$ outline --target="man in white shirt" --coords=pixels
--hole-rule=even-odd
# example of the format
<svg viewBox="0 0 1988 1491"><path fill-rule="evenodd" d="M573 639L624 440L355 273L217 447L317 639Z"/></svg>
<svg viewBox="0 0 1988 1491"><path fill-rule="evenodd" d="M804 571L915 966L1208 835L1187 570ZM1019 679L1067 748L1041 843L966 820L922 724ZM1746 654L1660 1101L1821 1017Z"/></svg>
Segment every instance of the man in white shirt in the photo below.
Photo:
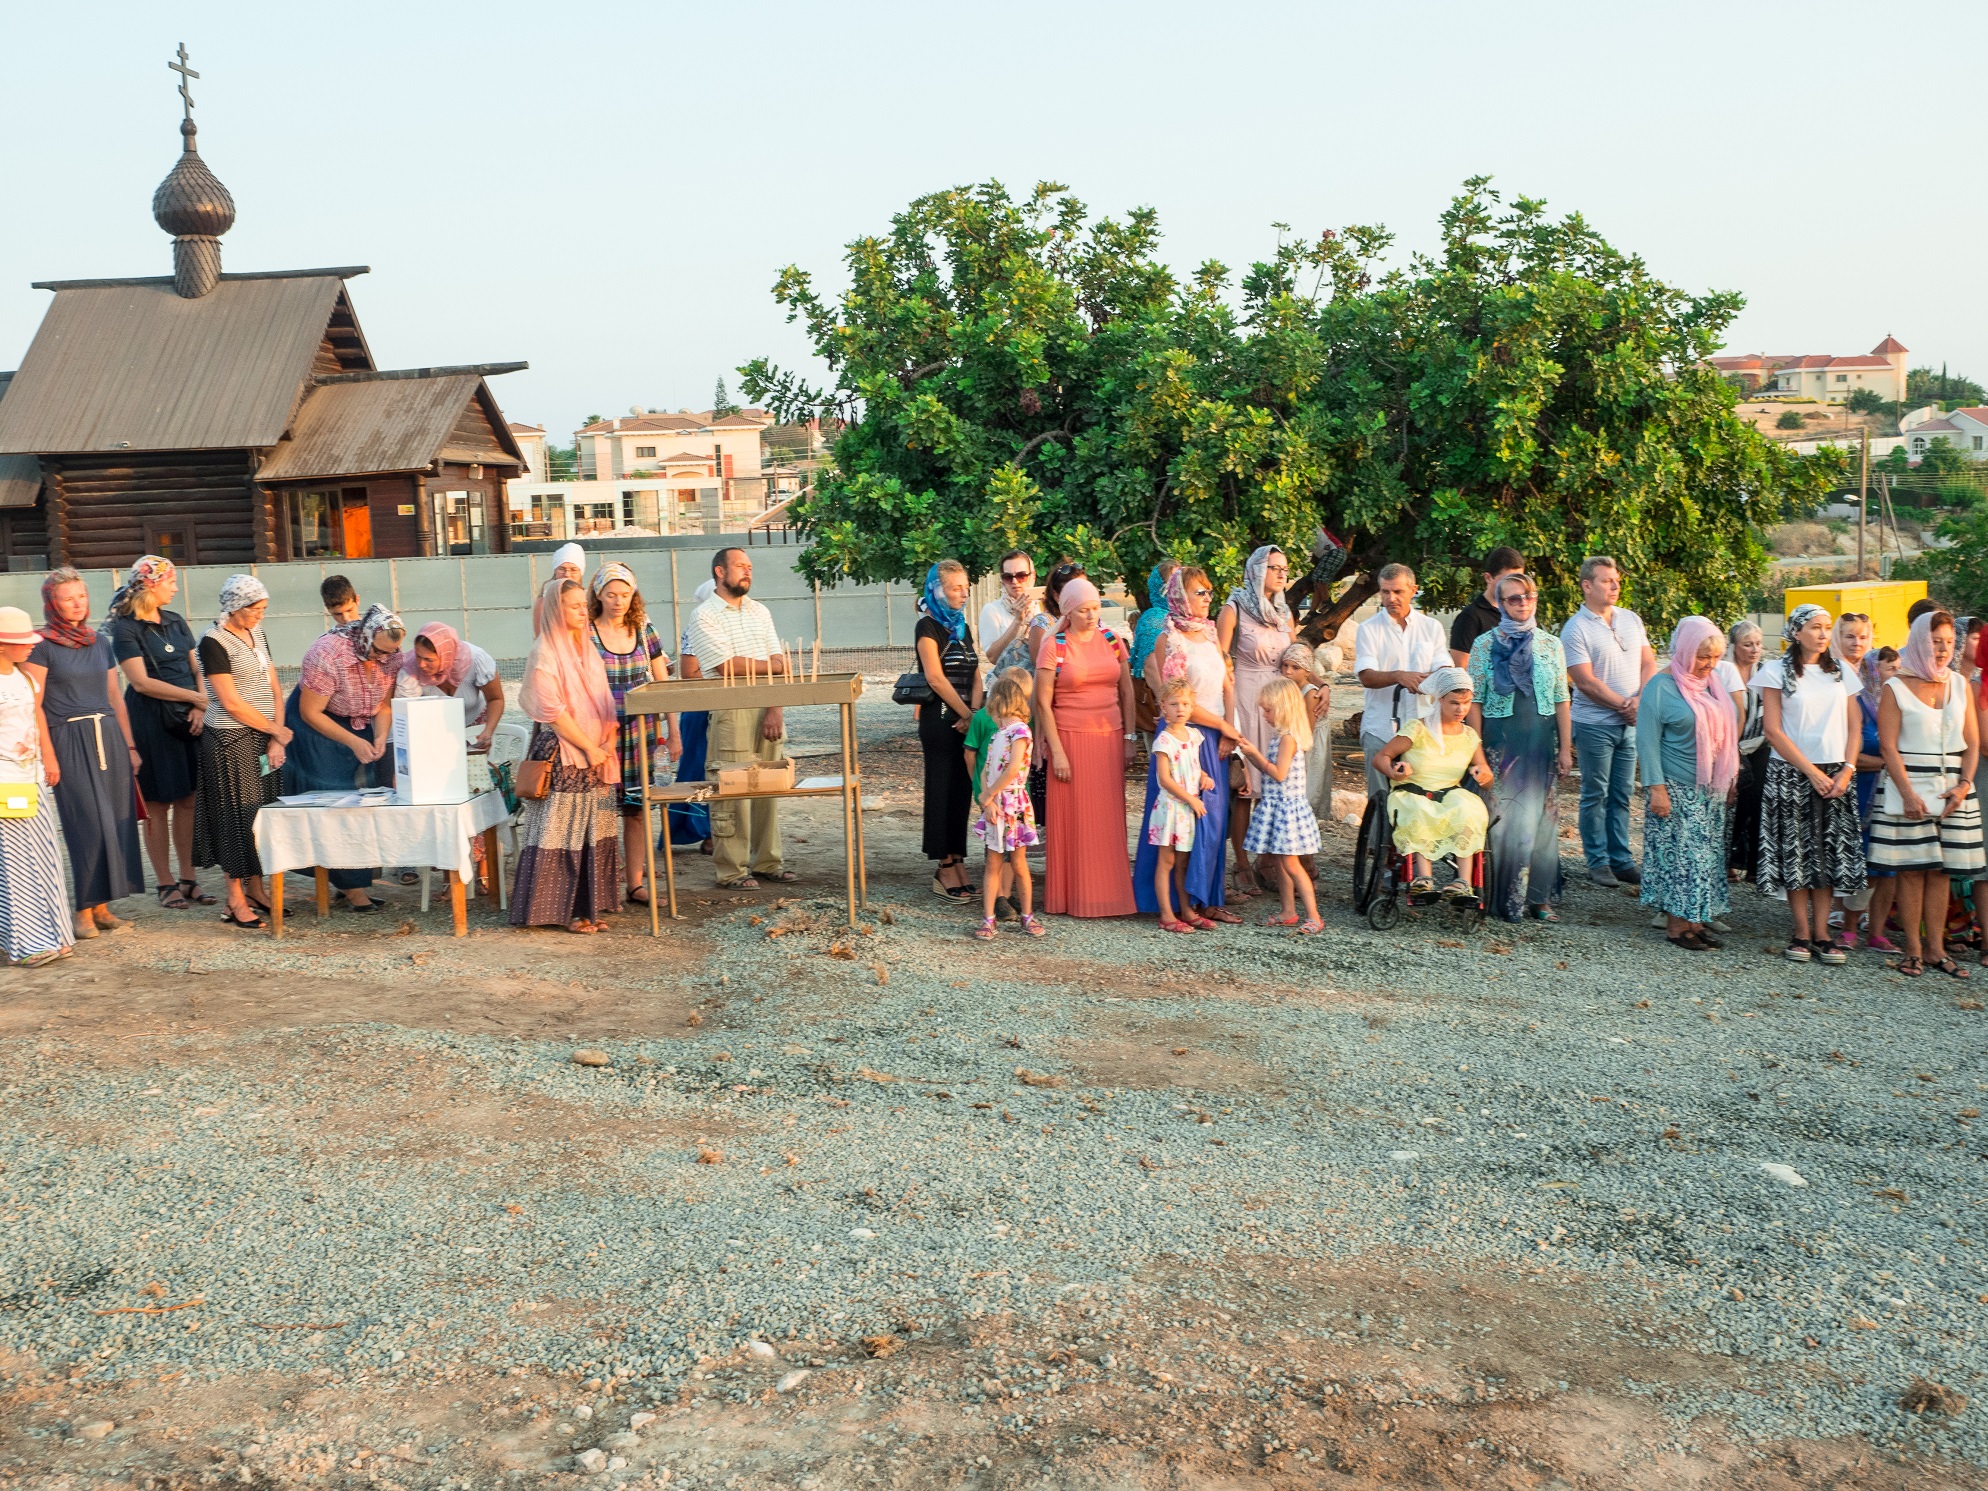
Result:
<svg viewBox="0 0 1988 1491"><path fill-rule="evenodd" d="M687 638L705 679L727 676L740 680L785 676L785 658L768 608L749 596L753 563L744 548L727 547L714 554L710 565L715 592L693 611ZM756 888L762 878L787 883L799 877L784 868L777 818L777 798L715 801L710 803L714 866L720 888ZM768 707L710 710L705 779L716 782L721 767L784 759L785 745L782 709Z"/></svg>
<svg viewBox="0 0 1988 1491"><path fill-rule="evenodd" d="M1000 593L980 610L977 639L991 668L995 674L1012 665L1033 670L1033 661L1028 652L1028 627L1037 607L1033 589L1035 574L1030 556L1018 549L1003 555L999 563Z"/></svg>
<svg viewBox="0 0 1988 1491"><path fill-rule="evenodd" d="M1561 637L1568 677L1574 691L1571 711L1574 740L1581 779L1579 827L1589 879L1598 886L1638 886L1642 879L1629 850L1629 806L1635 766L1634 728L1640 691L1658 665L1639 616L1615 604L1622 588L1619 568L1609 556L1591 556L1582 561L1578 575L1585 603L1563 627Z"/></svg>
<svg viewBox="0 0 1988 1491"><path fill-rule="evenodd" d="M1397 733L1396 724L1416 718L1433 719L1436 705L1419 691L1426 675L1449 662L1445 634L1436 619L1412 607L1418 587L1415 574L1407 565L1395 563L1384 566L1378 574L1380 610L1359 624L1355 634L1355 673L1365 691L1361 732L1369 797L1390 785L1374 764L1375 755Z"/></svg>

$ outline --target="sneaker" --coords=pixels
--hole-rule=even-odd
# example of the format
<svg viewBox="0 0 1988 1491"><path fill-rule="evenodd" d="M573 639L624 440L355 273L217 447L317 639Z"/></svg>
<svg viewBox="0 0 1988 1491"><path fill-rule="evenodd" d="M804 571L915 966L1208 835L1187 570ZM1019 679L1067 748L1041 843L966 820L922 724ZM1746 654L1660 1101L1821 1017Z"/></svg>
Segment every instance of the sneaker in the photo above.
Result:
<svg viewBox="0 0 1988 1491"><path fill-rule="evenodd" d="M1617 888L1623 883L1612 869L1603 866L1590 868L1587 873L1591 883L1602 888Z"/></svg>
<svg viewBox="0 0 1988 1491"><path fill-rule="evenodd" d="M994 911L995 920L1002 923L1013 923L1021 920L1021 915L1015 903L1007 897L1001 896L996 899Z"/></svg>
<svg viewBox="0 0 1988 1491"><path fill-rule="evenodd" d="M1624 885L1631 886L1640 886L1642 882L1642 877L1639 869L1634 866L1614 867L1613 873L1617 881Z"/></svg>

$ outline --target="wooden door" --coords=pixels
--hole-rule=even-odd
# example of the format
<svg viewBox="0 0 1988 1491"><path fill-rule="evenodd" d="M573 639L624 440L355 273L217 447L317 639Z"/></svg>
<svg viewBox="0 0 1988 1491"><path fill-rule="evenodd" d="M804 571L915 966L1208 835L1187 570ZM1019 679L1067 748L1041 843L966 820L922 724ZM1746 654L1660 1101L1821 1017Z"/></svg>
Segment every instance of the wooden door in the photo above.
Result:
<svg viewBox="0 0 1988 1491"><path fill-rule="evenodd" d="M373 558L370 508L366 488L349 488L342 491L343 554L346 558Z"/></svg>

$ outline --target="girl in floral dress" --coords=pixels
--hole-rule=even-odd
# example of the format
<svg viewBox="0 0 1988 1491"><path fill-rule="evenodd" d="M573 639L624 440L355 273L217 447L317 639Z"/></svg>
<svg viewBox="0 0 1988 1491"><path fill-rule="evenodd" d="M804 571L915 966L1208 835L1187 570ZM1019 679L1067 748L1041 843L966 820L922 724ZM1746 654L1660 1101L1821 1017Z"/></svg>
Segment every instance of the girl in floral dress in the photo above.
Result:
<svg viewBox="0 0 1988 1491"><path fill-rule="evenodd" d="M1032 881L1026 850L1040 841L1026 784L1032 753L1030 689L1010 671L997 678L983 707L998 727L985 752L981 768L980 815L972 830L985 844L986 862L983 878L983 920L973 935L983 941L996 937L995 901L1002 891L1001 863L1005 861L1009 869L1007 893L1021 910L1021 927L1031 936L1044 936L1046 930L1032 909Z"/></svg>

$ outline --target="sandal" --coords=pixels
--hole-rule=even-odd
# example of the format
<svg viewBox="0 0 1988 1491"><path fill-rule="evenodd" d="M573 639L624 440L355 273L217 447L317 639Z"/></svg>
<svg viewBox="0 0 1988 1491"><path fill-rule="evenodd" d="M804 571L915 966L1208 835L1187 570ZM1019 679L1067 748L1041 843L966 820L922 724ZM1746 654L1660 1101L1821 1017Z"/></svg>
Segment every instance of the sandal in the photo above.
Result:
<svg viewBox="0 0 1988 1491"><path fill-rule="evenodd" d="M1898 945L1880 932L1870 934L1866 937L1865 946L1871 950L1882 952L1895 952L1899 950Z"/></svg>
<svg viewBox="0 0 1988 1491"><path fill-rule="evenodd" d="M1045 936L1047 929L1043 922L1034 914L1030 913L1021 917L1021 925L1028 935L1036 937Z"/></svg>
<svg viewBox="0 0 1988 1491"><path fill-rule="evenodd" d="M1434 892L1434 882L1432 877L1426 876L1418 876L1410 880L1406 888L1407 892L1410 896L1428 895Z"/></svg>
<svg viewBox="0 0 1988 1491"><path fill-rule="evenodd" d="M629 891L626 898L629 903L644 905L650 904L650 896L647 884L634 887Z"/></svg>
<svg viewBox="0 0 1988 1491"><path fill-rule="evenodd" d="M1816 941L1811 944L1815 956L1822 964L1837 966L1846 964L1849 956L1843 949L1825 941Z"/></svg>
<svg viewBox="0 0 1988 1491"><path fill-rule="evenodd" d="M1241 925L1244 919L1240 915L1219 906L1202 907L1199 914L1202 918L1212 923L1232 925Z"/></svg>
<svg viewBox="0 0 1988 1491"><path fill-rule="evenodd" d="M755 890L759 888L759 882L753 877L749 875L735 881L728 882L718 881L716 888L722 890Z"/></svg>
<svg viewBox="0 0 1988 1491"><path fill-rule="evenodd" d="M800 878L797 873L783 868L779 871L765 877L777 883L796 883ZM974 890L972 886L967 886L968 891Z"/></svg>
<svg viewBox="0 0 1988 1491"><path fill-rule="evenodd" d="M986 941L994 940L998 937L997 925L992 917L984 918L971 935L977 940Z"/></svg>
<svg viewBox="0 0 1988 1491"><path fill-rule="evenodd" d="M1697 929L1697 935L1701 943L1705 948L1713 950L1722 950L1725 946L1724 940L1713 932L1708 925Z"/></svg>
<svg viewBox="0 0 1988 1491"><path fill-rule="evenodd" d="M1161 918L1158 924L1162 932L1192 934L1197 929L1187 921L1178 919Z"/></svg>
<svg viewBox="0 0 1988 1491"><path fill-rule="evenodd" d="M1811 961L1812 954L1809 946L1806 942L1794 941L1786 945L1782 951L1782 956L1789 961L1799 963L1807 963Z"/></svg>
<svg viewBox="0 0 1988 1491"><path fill-rule="evenodd" d="M262 917L251 912L251 919L246 921L237 919L231 910L220 918L222 923L238 930L256 930L265 928L268 924Z"/></svg>
<svg viewBox="0 0 1988 1491"><path fill-rule="evenodd" d="M189 909L191 904L187 898L181 883L167 883L156 886L156 893L161 906L170 909Z"/></svg>
<svg viewBox="0 0 1988 1491"><path fill-rule="evenodd" d="M1301 934L1308 935L1323 933L1324 925L1322 918L1314 916L1299 923L1298 929Z"/></svg>
<svg viewBox="0 0 1988 1491"><path fill-rule="evenodd" d="M195 880L184 879L177 882L178 888L188 902L195 905L208 906L218 904L216 897L202 892Z"/></svg>
<svg viewBox="0 0 1988 1491"><path fill-rule="evenodd" d="M1266 918L1263 924L1267 927L1293 927L1299 925L1299 918L1294 914L1286 917L1280 913Z"/></svg>
<svg viewBox="0 0 1988 1491"><path fill-rule="evenodd" d="M1526 907L1525 918L1546 923L1561 923L1562 918L1555 908L1547 904Z"/></svg>
<svg viewBox="0 0 1988 1491"><path fill-rule="evenodd" d="M1218 929L1218 923L1208 917L1190 912L1182 918L1188 925L1198 931L1213 931Z"/></svg>
<svg viewBox="0 0 1988 1491"><path fill-rule="evenodd" d="M1958 964L1950 955L1927 965L1955 979L1964 981L1972 977L1967 969Z"/></svg>
<svg viewBox="0 0 1988 1491"><path fill-rule="evenodd" d="M596 924L585 919L578 919L567 924L565 929L570 933L576 935L596 935L600 929Z"/></svg>
<svg viewBox="0 0 1988 1491"><path fill-rule="evenodd" d="M1894 966L1895 971L1906 977L1915 978L1921 976L1924 971L1924 965L1920 958L1907 956Z"/></svg>
<svg viewBox="0 0 1988 1491"><path fill-rule="evenodd" d="M403 870L398 877L398 883L405 887L417 886L420 882L420 875L414 870Z"/></svg>
<svg viewBox="0 0 1988 1491"><path fill-rule="evenodd" d="M1672 945L1688 951L1696 951L1707 950L1708 945L1696 929L1688 929L1683 933L1667 936L1666 940Z"/></svg>
<svg viewBox="0 0 1988 1491"><path fill-rule="evenodd" d="M65 948L56 948L30 955L13 961L12 966L19 968L36 968L52 963L68 955L69 950Z"/></svg>

